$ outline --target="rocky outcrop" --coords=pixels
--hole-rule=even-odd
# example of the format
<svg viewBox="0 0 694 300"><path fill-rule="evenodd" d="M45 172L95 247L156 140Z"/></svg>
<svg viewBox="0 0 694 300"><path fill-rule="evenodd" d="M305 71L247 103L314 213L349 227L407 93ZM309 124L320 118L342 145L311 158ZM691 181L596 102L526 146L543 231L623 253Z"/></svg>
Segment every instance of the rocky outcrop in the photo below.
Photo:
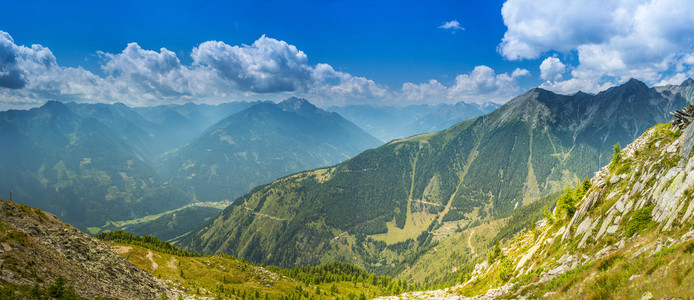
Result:
<svg viewBox="0 0 694 300"><path fill-rule="evenodd" d="M54 282L56 278L63 277L79 296L91 299L99 297L121 299L158 299L164 295L175 298L181 293L173 289L136 266L117 254L101 241L90 236L62 222L50 214L5 200L0 200L0 262L0 283L31 286L37 285L41 288L45 288Z"/></svg>
<svg viewBox="0 0 694 300"><path fill-rule="evenodd" d="M565 286L562 292L540 288L545 284L550 285L562 276L583 272L579 280L592 282L584 286L580 283L575 283L574 293L589 291L604 271L610 268L612 261L622 259L624 268L630 264L637 264L630 270L637 270L629 279L629 286L642 281L641 286L659 287L657 281L649 281L642 276L658 268L661 273L672 277L685 276L668 262L660 268L658 264L652 265L649 270L639 270L638 262L647 258L662 257L664 250L694 248L694 160L690 157L694 144L694 126L681 127L663 124L653 127L621 151L620 158L614 163L599 170L591 180L592 186L578 202L576 211L570 220L557 219L556 223L538 232L529 232L516 236L509 246L503 249L504 258L513 263L511 279L499 280L501 272L510 272L509 268L503 269L497 261L487 268L475 268L472 280L448 290L446 294L428 294L433 297L444 295L446 299L474 290L487 290L474 299L543 297L558 298L585 297L583 294L564 295L570 285ZM662 297L668 295L682 295L674 291L651 290ZM692 250L680 250L677 255L687 260Z"/></svg>

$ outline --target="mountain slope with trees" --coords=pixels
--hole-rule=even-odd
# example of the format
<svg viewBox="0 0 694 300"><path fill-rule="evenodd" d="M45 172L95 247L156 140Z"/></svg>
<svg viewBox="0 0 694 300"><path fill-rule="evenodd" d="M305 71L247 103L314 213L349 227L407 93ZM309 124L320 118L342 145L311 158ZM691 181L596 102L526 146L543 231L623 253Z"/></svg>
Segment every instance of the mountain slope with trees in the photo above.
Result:
<svg viewBox="0 0 694 300"><path fill-rule="evenodd" d="M324 111L314 106L304 99L292 98L276 104L269 102L260 103L228 117L207 129L201 136L182 147L165 155L161 163L162 174L174 174L169 181L177 186L186 187L190 198L200 201L212 201L233 200L257 185L262 184L291 173L337 163L347 159L366 149L381 145L380 141L337 114Z"/></svg>
<svg viewBox="0 0 694 300"><path fill-rule="evenodd" d="M157 171L145 159L139 150L116 132L94 118L81 116L71 110L63 103L52 101L41 107L25 111L9 111L0 113L0 139L8 142L0 148L0 166L4 171L0 177L0 191L13 191L13 198L20 202L40 208L55 214L60 218L84 230L89 226L98 226L109 220L122 220L158 211L164 211L185 205L189 202L181 190L168 184L157 175Z"/></svg>
<svg viewBox="0 0 694 300"><path fill-rule="evenodd" d="M126 221L176 209L191 203L216 199L234 199L257 185L290 173L340 162L366 149L377 146L380 142L337 114L324 112L303 99L279 104L264 102L244 102L215 105L193 104L130 108L122 104L82 104L51 101L39 108L0 112L0 139L6 141L0 149L0 167L5 171L0 176L0 191L7 196L12 190L14 200L46 210L84 231L97 231L111 221ZM187 168L188 163L197 163L197 167ZM232 146L234 138L238 143Z"/></svg>
<svg viewBox="0 0 694 300"><path fill-rule="evenodd" d="M478 118L460 123L440 132L394 141L378 148L367 151L345 162L332 167L295 174L255 188L252 192L238 199L216 218L180 240L184 248L205 253L228 253L258 262L288 266L318 263L337 258L363 265L371 270L384 272L431 243L433 230L448 222L456 222L464 227L476 221L507 216L516 208L530 203L542 196L560 190L593 172L611 158L613 144L627 144L652 125L668 120L668 112L685 104L683 97L668 97L636 80L631 80L626 83L594 95L585 94L561 95L537 88L515 98L494 112Z"/></svg>
<svg viewBox="0 0 694 300"><path fill-rule="evenodd" d="M676 298L687 297L693 288L691 266L694 261L694 226L692 222L694 181L694 161L691 157L694 140L694 126L690 125L685 129L674 128L669 124L659 124L646 132L623 150L616 148L612 160L584 184L566 190L557 203L557 208L540 222L538 226L515 236L507 242L506 246L490 253L487 260L479 264L466 282L451 289L454 293L468 296L484 294L488 297L519 298L549 297L554 298L611 298L616 296L632 298Z"/></svg>

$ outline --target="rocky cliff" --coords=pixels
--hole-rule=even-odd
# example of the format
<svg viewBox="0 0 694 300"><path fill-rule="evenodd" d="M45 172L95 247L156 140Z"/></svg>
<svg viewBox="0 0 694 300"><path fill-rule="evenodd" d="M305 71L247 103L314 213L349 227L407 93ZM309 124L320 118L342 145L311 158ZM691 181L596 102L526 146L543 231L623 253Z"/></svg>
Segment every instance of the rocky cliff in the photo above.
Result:
<svg viewBox="0 0 694 300"><path fill-rule="evenodd" d="M157 299L164 296L177 298L179 293L114 252L104 243L62 222L52 215L30 207L0 199L0 298L34 298L40 295L56 297L55 293L72 294L78 297L92 299L97 297L119 299Z"/></svg>
<svg viewBox="0 0 694 300"><path fill-rule="evenodd" d="M411 298L424 298L428 297L455 298L471 297L480 299L511 298L610 298L617 296L646 299L657 298L687 297L694 288L694 266L694 159L690 159L694 142L694 125L683 130L671 128L670 124L661 124L652 128L615 156L610 164L598 171L589 183L566 191L567 195L578 195L574 213L566 213L557 208L533 228L504 243L498 253L492 253L475 267L464 283L445 290L412 293L404 296Z"/></svg>

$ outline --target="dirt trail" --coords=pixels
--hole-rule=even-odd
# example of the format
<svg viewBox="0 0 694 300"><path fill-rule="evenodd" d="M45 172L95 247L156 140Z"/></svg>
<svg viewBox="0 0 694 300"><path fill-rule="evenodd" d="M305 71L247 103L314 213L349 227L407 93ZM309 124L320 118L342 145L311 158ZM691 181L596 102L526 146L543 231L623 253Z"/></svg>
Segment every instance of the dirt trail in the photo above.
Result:
<svg viewBox="0 0 694 300"><path fill-rule="evenodd" d="M340 238L347 235L349 233L345 231L346 232L343 232L333 238L330 242L330 244L332 244Z"/></svg>
<svg viewBox="0 0 694 300"><path fill-rule="evenodd" d="M146 256L152 263L152 272L158 269L158 265L155 261L153 257L153 252L150 250L148 250L148 252Z"/></svg>
<svg viewBox="0 0 694 300"><path fill-rule="evenodd" d="M171 260L167 262L166 266L169 268L173 269L174 271L178 271L178 269L177 265L178 261L174 258L173 259L173 256Z"/></svg>
<svg viewBox="0 0 694 300"><path fill-rule="evenodd" d="M472 244L471 240L474 234L475 230L474 228L470 233L468 239L467 244L468 242L468 246L471 250L472 254L476 256L476 252Z"/></svg>
<svg viewBox="0 0 694 300"><path fill-rule="evenodd" d="M266 214L255 212L250 208L249 207L245 207L246 210L253 213L254 214L258 216L259 216L275 220L282 221L286 221L286 219L281 218L273 216L271 216Z"/></svg>
<svg viewBox="0 0 694 300"><path fill-rule="evenodd" d="M133 248L130 246L113 246L112 249L115 252L121 255L130 251Z"/></svg>
<svg viewBox="0 0 694 300"><path fill-rule="evenodd" d="M442 207L446 207L444 205L437 203L430 202L422 200L416 199L409 199L409 201L414 202L426 204L431 205Z"/></svg>

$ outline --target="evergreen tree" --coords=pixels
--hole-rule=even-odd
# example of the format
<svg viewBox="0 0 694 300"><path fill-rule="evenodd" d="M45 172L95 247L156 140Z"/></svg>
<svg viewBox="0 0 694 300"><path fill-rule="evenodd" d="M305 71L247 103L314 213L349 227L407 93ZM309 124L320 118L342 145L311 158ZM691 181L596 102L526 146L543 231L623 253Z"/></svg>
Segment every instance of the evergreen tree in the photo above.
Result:
<svg viewBox="0 0 694 300"><path fill-rule="evenodd" d="M582 184L583 188L583 192L584 194L588 192L588 191L592 186L592 184L589 177L587 176L586 176Z"/></svg>
<svg viewBox="0 0 694 300"><path fill-rule="evenodd" d="M574 190L569 187L567 187L564 192L560 197L557 203L555 213L558 217L563 218L572 218L576 210L576 202L577 202L575 189Z"/></svg>
<svg viewBox="0 0 694 300"><path fill-rule="evenodd" d="M611 168L620 163L621 159L622 159L621 154L621 146L619 142L613 146L613 156L610 165Z"/></svg>
<svg viewBox="0 0 694 300"><path fill-rule="evenodd" d="M502 254L502 250L501 252L499 241L497 240L493 249L489 252L488 257L488 263L491 264Z"/></svg>

